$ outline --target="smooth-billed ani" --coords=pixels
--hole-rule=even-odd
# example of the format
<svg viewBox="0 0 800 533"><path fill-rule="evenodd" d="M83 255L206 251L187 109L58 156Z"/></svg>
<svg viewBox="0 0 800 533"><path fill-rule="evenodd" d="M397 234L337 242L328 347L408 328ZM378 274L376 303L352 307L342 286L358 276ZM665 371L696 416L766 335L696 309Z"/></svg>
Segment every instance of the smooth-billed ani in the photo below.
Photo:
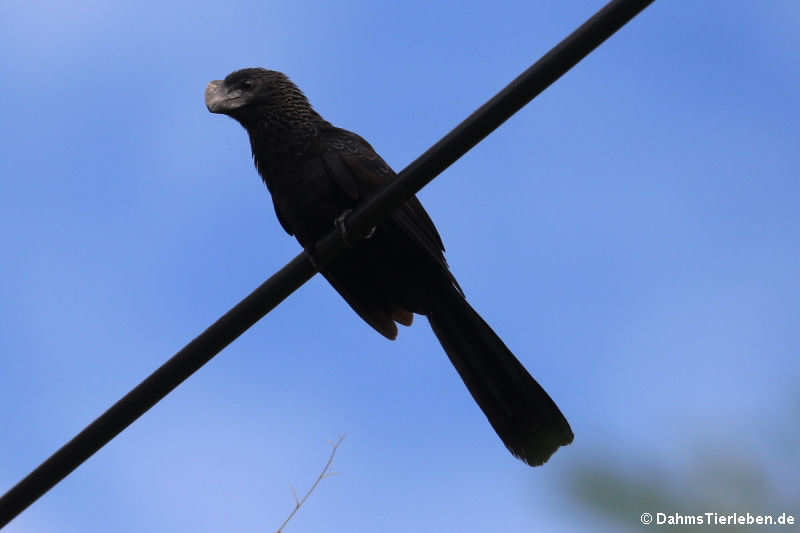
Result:
<svg viewBox="0 0 800 533"><path fill-rule="evenodd" d="M433 331L474 398L510 452L530 465L542 465L559 446L571 443L574 434L557 406L480 316L467 303L444 258L444 248L436 228L416 197L411 198L374 229L370 237L357 242L320 271L363 320L387 338L395 339L398 323L410 326L414 313L427 316ZM256 168L271 193L276 213L282 227L309 251L315 242L333 229L335 220L394 179L395 173L362 137L329 124L312 108L303 93L283 73L258 68L248 68L231 73L225 79L209 82L204 97L209 111L229 115L247 129Z"/></svg>

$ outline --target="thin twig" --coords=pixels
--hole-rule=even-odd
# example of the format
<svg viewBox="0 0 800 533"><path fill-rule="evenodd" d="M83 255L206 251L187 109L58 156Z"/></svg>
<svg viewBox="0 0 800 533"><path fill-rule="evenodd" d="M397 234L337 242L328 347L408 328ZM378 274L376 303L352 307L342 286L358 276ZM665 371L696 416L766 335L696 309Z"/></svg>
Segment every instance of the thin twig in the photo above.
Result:
<svg viewBox="0 0 800 533"><path fill-rule="evenodd" d="M296 492L292 486L292 490L295 500L295 507L278 529L276 533L282 533L284 528L297 512L322 480L329 475L334 474L328 472L332 464L334 457L339 446L344 438L344 436L340 436L338 440L333 444L331 452L327 462L318 477L302 499L298 501Z"/></svg>

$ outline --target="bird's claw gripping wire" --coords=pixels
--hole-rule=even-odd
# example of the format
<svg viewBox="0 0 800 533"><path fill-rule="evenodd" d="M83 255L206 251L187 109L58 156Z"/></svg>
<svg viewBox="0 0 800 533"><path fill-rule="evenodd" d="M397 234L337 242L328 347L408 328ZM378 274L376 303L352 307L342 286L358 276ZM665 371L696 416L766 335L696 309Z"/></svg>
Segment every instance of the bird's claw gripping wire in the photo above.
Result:
<svg viewBox="0 0 800 533"><path fill-rule="evenodd" d="M354 243L350 240L349 231L346 224L346 219L351 213L353 209L348 209L344 211L335 219L334 224L341 236L343 241L347 247L352 248ZM361 238L366 239L371 238L375 232L376 228L374 226Z"/></svg>
<svg viewBox="0 0 800 533"><path fill-rule="evenodd" d="M354 244L350 237L350 233L346 224L346 219L351 213L353 209L347 209L340 214L334 221L335 226L339 232L346 247L352 248ZM312 243L304 247L304 251L309 260L316 270L320 271L319 263L317 260L315 251L316 243ZM371 238L375 232L376 228L372 227L362 238L367 239Z"/></svg>
<svg viewBox="0 0 800 533"><path fill-rule="evenodd" d="M351 214L352 209L347 209L340 214L334 221L335 226L339 232L346 247L352 248L354 244L350 237L350 233L347 227L346 222L347 217ZM310 245L304 246L304 251L309 260L316 270L320 271L319 263L317 260L315 251L316 243L311 243ZM377 228L373 227L361 238L366 239L372 238Z"/></svg>
<svg viewBox="0 0 800 533"><path fill-rule="evenodd" d="M303 247L304 251L310 262L317 272L320 272L319 264L316 258L315 251L315 243L312 243Z"/></svg>

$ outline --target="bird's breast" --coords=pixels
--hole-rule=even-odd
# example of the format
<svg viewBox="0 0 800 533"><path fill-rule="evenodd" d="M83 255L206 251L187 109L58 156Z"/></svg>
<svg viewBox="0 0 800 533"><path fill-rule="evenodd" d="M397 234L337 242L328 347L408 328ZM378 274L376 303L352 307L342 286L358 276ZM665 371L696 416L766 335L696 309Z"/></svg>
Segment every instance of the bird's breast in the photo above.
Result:
<svg viewBox="0 0 800 533"><path fill-rule="evenodd" d="M278 217L284 224L286 230L295 235L302 245L310 244L321 238L333 229L335 220L345 211L354 207L355 203L339 188L334 180L328 175L325 167L319 158L314 158L278 173L269 180L268 184Z"/></svg>

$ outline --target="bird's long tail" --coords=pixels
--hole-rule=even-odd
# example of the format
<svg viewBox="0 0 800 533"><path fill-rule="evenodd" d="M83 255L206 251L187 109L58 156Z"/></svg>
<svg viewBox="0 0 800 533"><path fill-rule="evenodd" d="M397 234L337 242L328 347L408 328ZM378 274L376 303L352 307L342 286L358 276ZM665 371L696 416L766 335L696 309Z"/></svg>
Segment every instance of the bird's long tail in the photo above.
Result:
<svg viewBox="0 0 800 533"><path fill-rule="evenodd" d="M490 327L451 284L447 283L442 289L428 318L434 332L470 392L507 448L516 456L532 466L542 465L561 446L573 441L573 434L567 421L551 398L533 378Z"/></svg>

